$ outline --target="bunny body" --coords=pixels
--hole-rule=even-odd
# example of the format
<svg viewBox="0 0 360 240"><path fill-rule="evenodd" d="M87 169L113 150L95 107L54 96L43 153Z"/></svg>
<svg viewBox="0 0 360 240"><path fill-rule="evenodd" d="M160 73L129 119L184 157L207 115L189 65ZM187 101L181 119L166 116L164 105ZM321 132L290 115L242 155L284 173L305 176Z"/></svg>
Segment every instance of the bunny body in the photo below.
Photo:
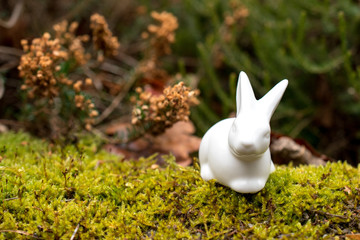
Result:
<svg viewBox="0 0 360 240"><path fill-rule="evenodd" d="M232 153L229 147L228 138L228 134L234 122L235 118L230 118L221 121L214 125L203 137L200 147L199 155L201 167L201 175L203 179L207 181L212 179L216 179L220 183L231 188L237 192L248 193L252 193L260 191L264 187L270 173L275 170L274 166L271 160L269 148L263 153L251 155L237 156ZM218 138L212 138L215 134Z"/></svg>
<svg viewBox="0 0 360 240"><path fill-rule="evenodd" d="M270 128L269 121L281 98L287 86L287 80L284 80L278 84L267 94L261 100L256 100L249 81L245 73L241 72L239 76L237 91L237 117L225 119L217 123L208 130L201 141L199 152L199 157L201 169L201 176L205 181L215 179L220 183L238 192L245 193L254 193L259 191L264 187L271 172L276 171L272 162L269 148L270 140Z"/></svg>

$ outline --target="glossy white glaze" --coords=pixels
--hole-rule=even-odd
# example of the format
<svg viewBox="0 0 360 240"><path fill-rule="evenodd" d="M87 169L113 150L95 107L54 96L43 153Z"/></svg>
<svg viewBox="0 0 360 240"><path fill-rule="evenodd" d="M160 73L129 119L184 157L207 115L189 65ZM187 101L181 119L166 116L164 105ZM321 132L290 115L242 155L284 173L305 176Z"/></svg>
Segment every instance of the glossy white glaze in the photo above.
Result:
<svg viewBox="0 0 360 240"><path fill-rule="evenodd" d="M199 151L199 158L201 169L201 177L205 180L215 179L220 183L238 192L245 193L254 193L259 191L264 187L271 172L276 171L272 162L269 148L270 140L270 127L269 123L272 115L277 107L288 84L288 80L283 80L270 90L265 96L258 100L256 99L249 80L245 73L241 72L239 75L236 94L237 113L235 118L231 118L225 119L217 123L208 130L202 139Z"/></svg>

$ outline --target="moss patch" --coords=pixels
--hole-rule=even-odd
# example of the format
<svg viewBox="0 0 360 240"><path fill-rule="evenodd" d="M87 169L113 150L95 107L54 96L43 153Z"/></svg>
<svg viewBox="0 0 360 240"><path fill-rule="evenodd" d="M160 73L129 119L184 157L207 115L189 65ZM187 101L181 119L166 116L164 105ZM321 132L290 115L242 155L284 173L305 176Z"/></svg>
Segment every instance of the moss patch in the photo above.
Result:
<svg viewBox="0 0 360 240"><path fill-rule="evenodd" d="M253 237L258 239L265 238L319 238L360 232L359 207L360 195L360 168L354 168L345 163L330 163L323 167L308 166L296 167L278 167L276 172L271 175L265 189L256 194L248 195L237 193L212 181L206 183L200 178L197 166L184 168L175 164L175 159L171 156L166 157L167 167L158 167L152 158L142 159L138 161L123 161L103 151L97 151L97 144L85 139L76 146L68 146L61 148L21 133L8 133L0 135L0 183L0 239L27 239L31 238L52 239L70 239L73 234L78 239L101 239L126 238L130 239L151 238L159 239L180 238L215 239Z"/></svg>

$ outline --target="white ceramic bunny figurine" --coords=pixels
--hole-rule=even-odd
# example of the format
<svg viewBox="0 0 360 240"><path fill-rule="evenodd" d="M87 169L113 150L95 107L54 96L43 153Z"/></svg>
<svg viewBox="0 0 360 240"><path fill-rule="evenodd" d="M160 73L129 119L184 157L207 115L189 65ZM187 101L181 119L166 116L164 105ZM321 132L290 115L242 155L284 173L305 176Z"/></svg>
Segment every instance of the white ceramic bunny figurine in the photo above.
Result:
<svg viewBox="0 0 360 240"><path fill-rule="evenodd" d="M205 181L215 179L220 183L238 192L245 193L254 193L259 191L264 187L271 172L276 171L271 158L269 147L270 141L270 120L288 84L288 80L284 79L269 91L263 98L256 100L255 96L248 78L245 72L241 72L238 80L236 96L237 113L236 118L231 118L225 119L217 123L208 130L201 141L199 152L199 158L201 169L201 176Z"/></svg>

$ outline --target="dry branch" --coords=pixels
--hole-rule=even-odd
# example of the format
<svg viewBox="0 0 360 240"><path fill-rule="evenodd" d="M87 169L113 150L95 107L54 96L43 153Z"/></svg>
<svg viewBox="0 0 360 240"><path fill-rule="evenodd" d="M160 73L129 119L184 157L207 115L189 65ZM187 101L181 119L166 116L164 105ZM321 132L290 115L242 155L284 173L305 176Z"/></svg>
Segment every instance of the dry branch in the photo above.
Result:
<svg viewBox="0 0 360 240"><path fill-rule="evenodd" d="M70 239L71 240L75 239L76 234L80 226L80 224L78 224L75 229Z"/></svg>
<svg viewBox="0 0 360 240"><path fill-rule="evenodd" d="M109 116L117 107L121 102L123 99L127 94L133 85L136 81L137 77L136 70L134 71L136 72L130 73L130 78L129 78L124 86L124 88L119 93L113 100L111 104L107 107L95 121L95 125L99 124L101 122Z"/></svg>
<svg viewBox="0 0 360 240"><path fill-rule="evenodd" d="M19 230L0 230L0 234L2 232L15 233L23 235L37 239L42 239L38 237L33 235L33 234L23 231Z"/></svg>
<svg viewBox="0 0 360 240"><path fill-rule="evenodd" d="M24 5L24 0L19 0L16 4L11 15L11 16L8 21L5 21L0 19L0 26L4 27L5 28L12 28L17 22L22 12Z"/></svg>
<svg viewBox="0 0 360 240"><path fill-rule="evenodd" d="M17 57L21 57L21 56L23 53L23 51L19 49L5 46L0 46L0 54L12 55Z"/></svg>

